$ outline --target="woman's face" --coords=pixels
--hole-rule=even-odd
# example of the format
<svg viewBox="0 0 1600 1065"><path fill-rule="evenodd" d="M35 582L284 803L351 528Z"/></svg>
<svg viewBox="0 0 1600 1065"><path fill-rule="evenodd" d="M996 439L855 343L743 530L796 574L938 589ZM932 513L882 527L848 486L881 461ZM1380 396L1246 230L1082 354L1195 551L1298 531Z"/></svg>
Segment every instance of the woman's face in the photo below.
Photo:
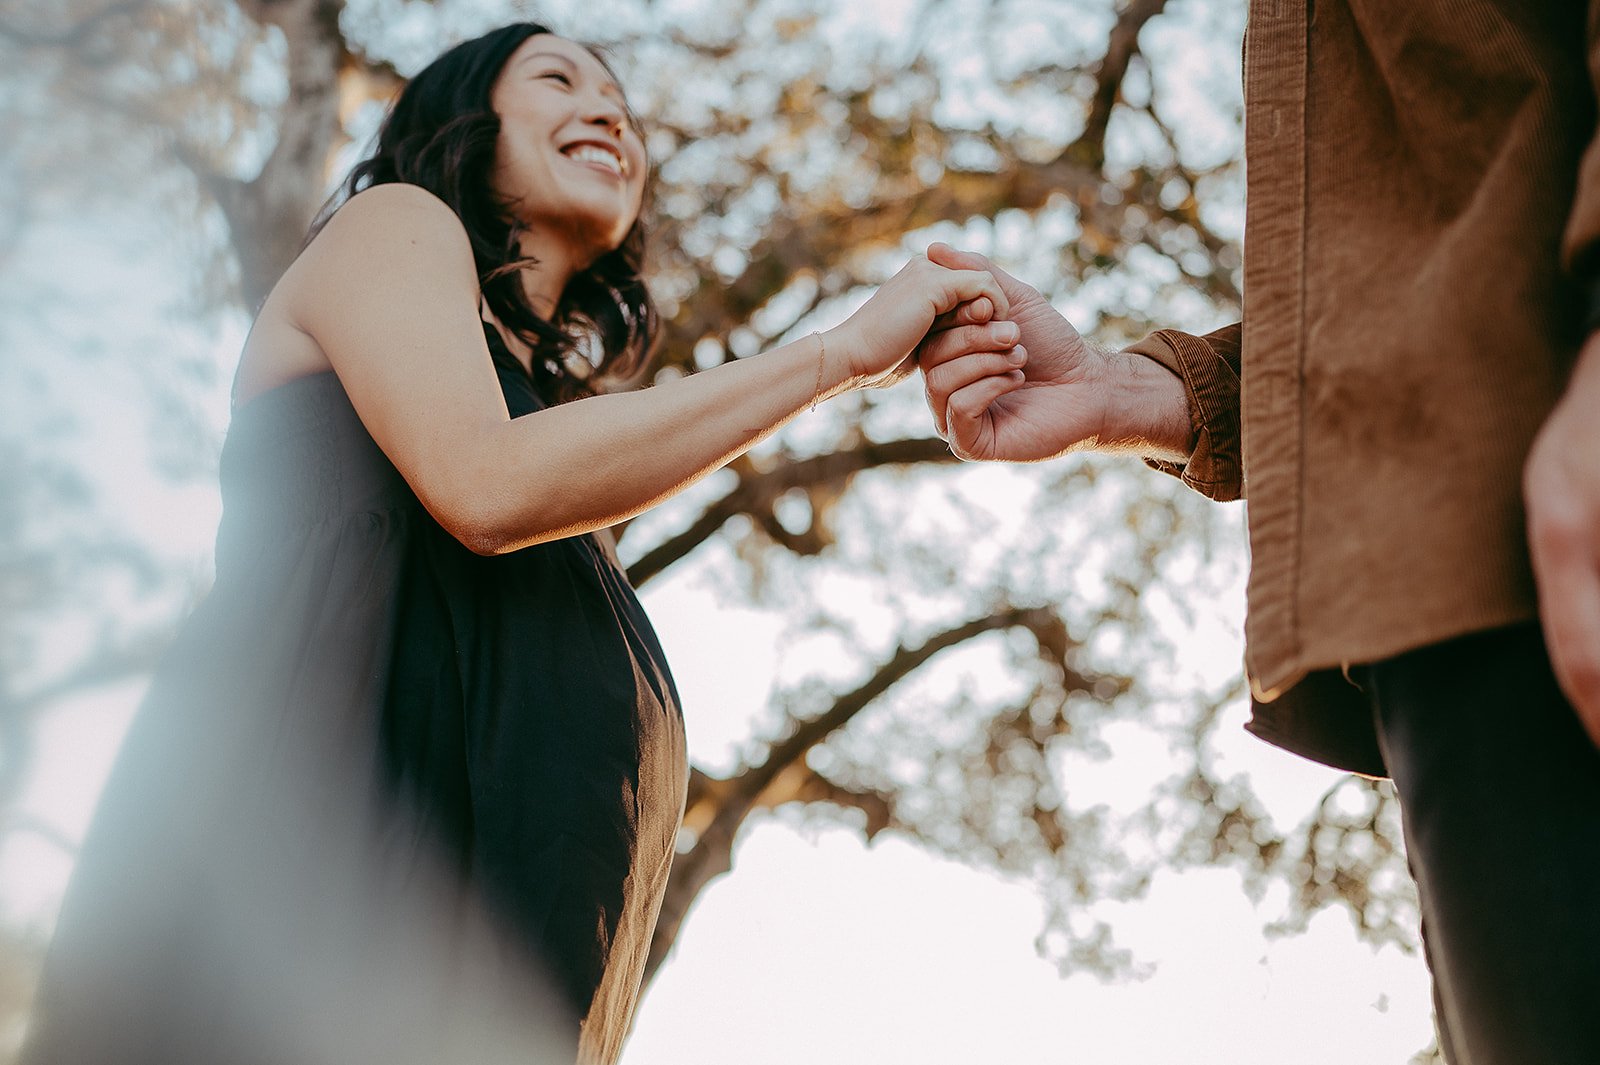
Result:
<svg viewBox="0 0 1600 1065"><path fill-rule="evenodd" d="M583 46L549 33L530 37L510 56L491 92L491 105L501 122L492 184L532 234L561 243L578 270L619 246L640 213L647 161L641 138L631 123L622 91L600 61Z"/></svg>

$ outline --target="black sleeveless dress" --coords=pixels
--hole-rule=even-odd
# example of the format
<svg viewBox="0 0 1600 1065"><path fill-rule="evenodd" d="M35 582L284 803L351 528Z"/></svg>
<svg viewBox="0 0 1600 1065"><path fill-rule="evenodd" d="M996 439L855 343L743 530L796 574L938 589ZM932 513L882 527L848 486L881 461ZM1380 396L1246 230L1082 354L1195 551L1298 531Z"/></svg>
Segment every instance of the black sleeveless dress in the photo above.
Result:
<svg viewBox="0 0 1600 1065"><path fill-rule="evenodd" d="M552 1062L614 1062L629 1028L682 812L687 772L678 700L657 639L623 574L594 535L568 538L497 557L475 556L435 523L366 432L334 373L300 378L253 399L236 412L222 455L223 510L214 589L181 631L125 741L74 874L42 980L24 1061L45 1063ZM527 372L487 330L509 413L518 418L541 408Z"/></svg>

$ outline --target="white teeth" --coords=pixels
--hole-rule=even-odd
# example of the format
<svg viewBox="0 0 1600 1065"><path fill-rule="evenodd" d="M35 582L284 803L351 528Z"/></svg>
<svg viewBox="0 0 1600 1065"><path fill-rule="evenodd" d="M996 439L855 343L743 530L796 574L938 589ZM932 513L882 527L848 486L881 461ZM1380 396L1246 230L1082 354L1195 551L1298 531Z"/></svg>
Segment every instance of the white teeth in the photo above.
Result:
<svg viewBox="0 0 1600 1065"><path fill-rule="evenodd" d="M567 155L577 161L599 163L620 176L622 172L622 165L620 159L613 153L596 145L580 144L568 150Z"/></svg>

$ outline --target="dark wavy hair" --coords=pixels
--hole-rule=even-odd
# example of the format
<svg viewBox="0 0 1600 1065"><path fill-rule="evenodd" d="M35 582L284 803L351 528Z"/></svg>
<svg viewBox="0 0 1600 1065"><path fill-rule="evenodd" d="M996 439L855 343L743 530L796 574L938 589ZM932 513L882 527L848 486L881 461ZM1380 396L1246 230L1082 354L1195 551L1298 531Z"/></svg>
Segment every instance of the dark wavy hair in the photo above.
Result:
<svg viewBox="0 0 1600 1065"><path fill-rule="evenodd" d="M569 280L549 321L540 316L528 302L519 272L534 262L519 250L520 223L492 190L490 180L501 121L491 108L491 92L504 65L521 44L532 36L553 32L536 22L513 23L452 47L411 79L394 103L381 128L374 152L356 166L322 211L308 238L314 237L338 206L365 188L400 181L427 189L454 210L469 236L483 299L501 324L532 347L534 384L547 403L593 394L596 377L628 378L638 373L654 350L659 330L659 315L642 278L651 181L646 181L645 204L621 244ZM600 356L591 369L584 354L585 336L597 342ZM591 46L590 50L610 72L604 56Z"/></svg>

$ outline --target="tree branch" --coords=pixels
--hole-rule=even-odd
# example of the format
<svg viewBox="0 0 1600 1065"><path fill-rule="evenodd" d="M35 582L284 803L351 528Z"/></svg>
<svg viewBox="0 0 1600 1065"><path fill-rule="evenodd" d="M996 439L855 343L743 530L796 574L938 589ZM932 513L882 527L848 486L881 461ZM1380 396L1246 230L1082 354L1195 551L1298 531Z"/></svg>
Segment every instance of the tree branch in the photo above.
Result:
<svg viewBox="0 0 1600 1065"><path fill-rule="evenodd" d="M861 811L866 817L865 835L869 841L887 829L903 827L896 813L896 801L892 794L872 788L850 788L833 781L806 767L804 774L795 774L792 786L786 789L771 786L764 792L761 806L773 808L793 802L808 804L823 803Z"/></svg>
<svg viewBox="0 0 1600 1065"><path fill-rule="evenodd" d="M76 691L120 681L152 670L170 643L175 630L170 626L160 626L134 635L114 646L102 647L86 655L77 665L10 702L10 710L21 715L34 715L50 704Z"/></svg>
<svg viewBox="0 0 1600 1065"><path fill-rule="evenodd" d="M73 667L57 675L50 681L19 696L14 696L0 688L0 812L6 812L21 792L34 751L34 723L41 711L52 703L76 691L119 681L151 670L170 641L171 629L163 627L140 633L115 646L103 646L87 654Z"/></svg>
<svg viewBox="0 0 1600 1065"><path fill-rule="evenodd" d="M886 798L878 805L865 793L856 793L821 780L804 762L805 753L938 653L989 632L1016 627L1029 628L1050 655L1066 645L1065 625L1053 609L1011 607L934 634L915 648L901 646L858 688L838 698L825 713L799 723L787 737L771 747L765 760L728 779L692 772L684 827L698 834L693 846L674 861L644 975L647 984L665 958L693 901L710 881L730 870L733 843L739 828L753 810L817 790L836 798L856 797L855 805L868 811L869 827L888 824L893 812Z"/></svg>
<svg viewBox="0 0 1600 1065"><path fill-rule="evenodd" d="M1104 166L1104 141L1114 108L1121 96L1122 85L1133 57L1138 51L1138 36L1146 24L1163 10L1166 0L1129 0L1109 34L1106 52L1094 72L1095 86L1083 131L1068 151L1097 172Z"/></svg>
<svg viewBox="0 0 1600 1065"><path fill-rule="evenodd" d="M1174 257L1148 234L1142 242L1160 254L1171 257L1185 274L1209 288L1214 298L1236 305L1242 301L1242 295L1234 279L1229 260L1234 257L1235 245L1212 230L1201 216L1199 201L1195 190L1202 174L1195 173L1184 164L1174 132L1156 111L1153 102L1143 110L1162 136L1172 155L1172 168L1190 191L1186 199L1175 207L1170 208L1161 203L1158 184L1152 182L1146 186L1142 202L1152 213L1189 227L1195 234L1207 254L1212 269L1208 274L1196 275L1186 267L1180 258ZM1218 167L1201 173L1214 173Z"/></svg>
<svg viewBox="0 0 1600 1065"><path fill-rule="evenodd" d="M0 36L26 48L42 48L71 49L82 46L99 28L114 19L134 14L149 5L149 0L120 0L84 18L66 30L50 33L26 30L0 21Z"/></svg>
<svg viewBox="0 0 1600 1065"><path fill-rule="evenodd" d="M340 121L342 125L352 119L359 108L365 103L387 103L406 85L406 79L390 61L373 59L363 51L351 48L346 41L338 75L338 84L340 92Z"/></svg>
<svg viewBox="0 0 1600 1065"><path fill-rule="evenodd" d="M657 545L627 568L630 582L638 588L695 549L737 514L749 514L770 531L768 524L774 504L786 492L796 488L842 487L860 471L874 468L919 463L952 463L956 461L945 441L936 437L895 440L883 443L865 442L854 449L832 452L797 461L780 461L770 469L758 471L748 461L732 466L740 472L740 482L724 496L709 505L687 530Z"/></svg>
<svg viewBox="0 0 1600 1065"><path fill-rule="evenodd" d="M287 47L288 98L281 110L274 147L256 178L240 186L235 194L218 197L240 267L241 297L247 309L257 308L298 252L305 231L321 201L329 162L340 135L340 75L347 61L347 50L338 23L344 0L237 0L242 11L260 24L276 26L283 32Z"/></svg>
<svg viewBox="0 0 1600 1065"><path fill-rule="evenodd" d="M70 857L76 857L78 850L78 843L53 824L35 815L14 811L9 811L0 816L0 835L17 834L33 835L43 840Z"/></svg>
<svg viewBox="0 0 1600 1065"><path fill-rule="evenodd" d="M678 312L666 325L668 351L687 353L703 337L722 335L729 322L744 322L800 271L818 272L824 295L836 294L842 248L851 255L898 244L907 234L940 222L962 223L1006 209L1037 210L1053 196L1064 194L1075 199L1098 198L1102 176L1065 155L1045 163L1025 162L1008 151L999 153L1005 161L998 172L949 170L933 185L901 181L864 208L839 202L802 204L772 223L747 253L748 266L732 283L703 271L693 292L680 301ZM864 140L886 132L883 123L863 117L853 121ZM1000 145L1004 140L991 131L985 138Z"/></svg>
<svg viewBox="0 0 1600 1065"><path fill-rule="evenodd" d="M989 632L1014 627L1028 628L1043 641L1056 642L1065 627L1052 607L1024 608L1011 607L936 634L914 648L900 647L863 685L839 698L825 713L800 723L788 737L774 746L764 761L740 774L741 790L753 799L772 783L783 769L803 758L806 752L848 721L891 687L939 652Z"/></svg>

